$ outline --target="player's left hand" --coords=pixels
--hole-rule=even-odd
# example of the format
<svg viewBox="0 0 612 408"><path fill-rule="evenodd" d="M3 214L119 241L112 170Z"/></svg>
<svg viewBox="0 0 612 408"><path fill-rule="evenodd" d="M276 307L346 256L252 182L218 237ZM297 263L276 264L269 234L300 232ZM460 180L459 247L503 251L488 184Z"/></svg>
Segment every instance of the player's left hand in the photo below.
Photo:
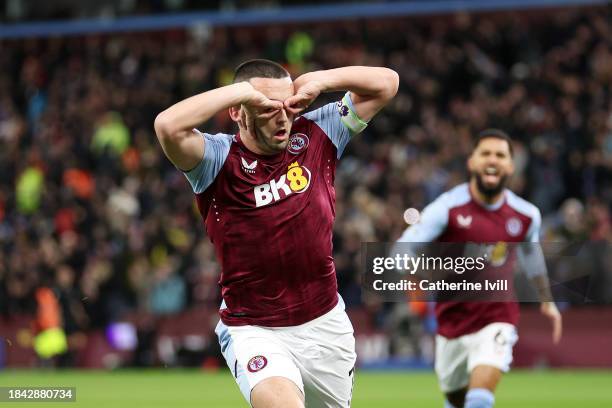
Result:
<svg viewBox="0 0 612 408"><path fill-rule="evenodd" d="M554 344L558 344L561 338L562 334L562 318L560 313L554 302L542 302L540 309L542 313L551 320L553 327L553 331L552 338Z"/></svg>
<svg viewBox="0 0 612 408"><path fill-rule="evenodd" d="M313 80L309 81L303 74L294 81L295 94L284 101L285 108L293 114L296 115L308 108L320 94L323 88L321 82Z"/></svg>

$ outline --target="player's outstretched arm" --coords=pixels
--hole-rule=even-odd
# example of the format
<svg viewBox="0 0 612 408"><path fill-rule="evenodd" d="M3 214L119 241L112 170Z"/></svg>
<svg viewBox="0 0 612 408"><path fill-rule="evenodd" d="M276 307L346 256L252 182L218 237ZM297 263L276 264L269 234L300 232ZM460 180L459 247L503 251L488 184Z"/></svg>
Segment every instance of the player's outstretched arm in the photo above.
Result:
<svg viewBox="0 0 612 408"><path fill-rule="evenodd" d="M155 120L154 126L157 137L166 155L179 169L187 171L198 165L202 159L205 147L204 138L193 130L197 127L206 122L219 111L235 106L243 105L249 108L248 111L260 116L270 115L283 108L282 102L270 100L254 89L249 82L240 82L196 95L179 102L160 113Z"/></svg>
<svg viewBox="0 0 612 408"><path fill-rule="evenodd" d="M394 97L397 92L399 84L399 76L395 71L382 67L349 66L334 69L310 72L302 75L294 81L295 95L285 101L285 107L296 114L305 109L323 92L350 91L354 109L359 118L367 122Z"/></svg>

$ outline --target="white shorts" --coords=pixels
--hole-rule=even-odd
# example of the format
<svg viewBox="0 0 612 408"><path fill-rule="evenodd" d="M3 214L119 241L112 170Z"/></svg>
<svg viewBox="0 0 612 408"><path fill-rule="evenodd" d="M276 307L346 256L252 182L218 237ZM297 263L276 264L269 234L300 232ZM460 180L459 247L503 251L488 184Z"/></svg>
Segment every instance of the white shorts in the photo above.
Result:
<svg viewBox="0 0 612 408"><path fill-rule="evenodd" d="M451 339L437 334L436 339L435 368L441 390L446 393L458 390L468 386L470 373L478 365L494 366L504 372L509 371L512 360L512 349L518 338L516 327L508 323L493 323L486 326L479 331Z"/></svg>
<svg viewBox="0 0 612 408"><path fill-rule="evenodd" d="M215 330L220 342L223 355L243 395L249 404L251 392L258 383L267 378L278 376L291 380L304 393L307 408L342 408L350 407L356 358L353 328L344 309L344 302L340 298L338 305L328 313L302 325L290 327L272 328L257 326L227 326L220 321Z"/></svg>

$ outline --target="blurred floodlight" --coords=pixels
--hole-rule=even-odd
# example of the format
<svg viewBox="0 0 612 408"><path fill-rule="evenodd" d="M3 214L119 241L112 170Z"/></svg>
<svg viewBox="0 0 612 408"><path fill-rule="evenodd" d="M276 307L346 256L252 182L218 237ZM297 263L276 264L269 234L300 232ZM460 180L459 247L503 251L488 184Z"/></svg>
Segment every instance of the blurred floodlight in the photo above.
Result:
<svg viewBox="0 0 612 408"><path fill-rule="evenodd" d="M418 223L420 219L420 211L414 208L409 208L405 210L404 214L404 218L405 222L409 225L412 225Z"/></svg>

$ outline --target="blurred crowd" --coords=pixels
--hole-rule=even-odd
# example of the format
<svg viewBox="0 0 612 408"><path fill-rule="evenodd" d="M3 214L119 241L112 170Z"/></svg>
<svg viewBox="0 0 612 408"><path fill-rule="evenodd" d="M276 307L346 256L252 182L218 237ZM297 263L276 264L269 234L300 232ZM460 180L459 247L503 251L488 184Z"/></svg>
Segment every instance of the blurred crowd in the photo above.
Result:
<svg viewBox="0 0 612 408"><path fill-rule="evenodd" d="M289 6L308 6L329 4L329 0L209 0L205 1L197 0L125 0L121 1L111 0L58 0L50 2L42 2L34 0L0 0L0 22L20 22L85 19L110 19L118 17L143 16L156 15L194 11L207 12L216 11L231 12L249 9L278 9ZM335 0L333 4L366 2L371 3L391 2L399 0Z"/></svg>
<svg viewBox="0 0 612 408"><path fill-rule="evenodd" d="M350 307L361 304L359 250L362 242L395 240L404 228L403 211L410 207L420 209L444 191L466 179L465 160L477 132L488 127L501 127L515 139L516 174L511 183L512 189L537 205L544 215L544 241L612 241L610 214L612 198L612 30L609 8L523 14L514 13L375 20L246 28L202 28L150 33L0 41L0 314L13 315L34 312L36 287L52 287L58 295L67 333L101 327L134 311L167 316L195 305L219 307L218 265L196 209L192 192L184 176L166 159L153 133L155 115L178 100L231 82L234 67L246 59L262 57L283 62L293 74L347 65L379 65L394 68L402 79L398 95L347 148L337 171L337 206L334 247L340 291ZM236 130L225 111L200 128L213 133ZM612 272L601 278L612 288ZM323 95L320 104L341 95Z"/></svg>

